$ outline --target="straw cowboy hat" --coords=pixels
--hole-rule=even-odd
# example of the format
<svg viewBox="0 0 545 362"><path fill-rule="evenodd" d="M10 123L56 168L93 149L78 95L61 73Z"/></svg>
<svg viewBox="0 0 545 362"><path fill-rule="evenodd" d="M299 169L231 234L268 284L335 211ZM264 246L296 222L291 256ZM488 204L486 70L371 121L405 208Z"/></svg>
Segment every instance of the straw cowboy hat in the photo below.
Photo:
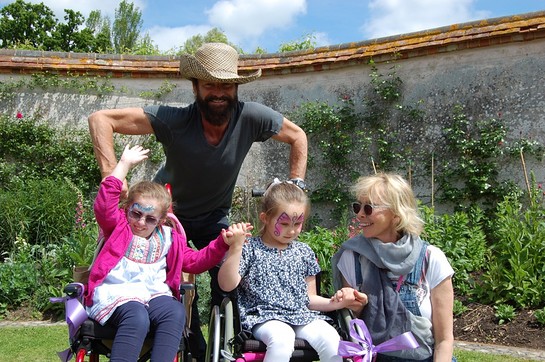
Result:
<svg viewBox="0 0 545 362"><path fill-rule="evenodd" d="M241 84L250 82L261 76L261 69L247 75L238 75L238 52L229 45L221 43L205 43L196 51L194 56L187 54L182 54L180 61L180 72L182 77L190 79L194 78L201 80L223 83L236 83Z"/></svg>

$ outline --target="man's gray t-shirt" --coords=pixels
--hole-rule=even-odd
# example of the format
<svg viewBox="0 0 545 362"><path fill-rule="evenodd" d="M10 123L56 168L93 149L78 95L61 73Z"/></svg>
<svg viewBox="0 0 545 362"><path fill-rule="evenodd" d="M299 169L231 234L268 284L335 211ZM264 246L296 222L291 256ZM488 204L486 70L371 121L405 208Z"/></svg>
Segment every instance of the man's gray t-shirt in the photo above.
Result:
<svg viewBox="0 0 545 362"><path fill-rule="evenodd" d="M242 164L253 143L258 141L263 142L279 132L282 126L283 116L270 108L256 102L239 102L222 140L217 146L210 145L205 138L201 121L201 115L196 102L184 108L154 105L145 107L144 111L150 120L157 140L162 143L166 158L166 163L159 171L155 178L157 182L171 184L176 215L185 219L204 219L212 212L219 209L226 214L231 206L233 190Z"/></svg>

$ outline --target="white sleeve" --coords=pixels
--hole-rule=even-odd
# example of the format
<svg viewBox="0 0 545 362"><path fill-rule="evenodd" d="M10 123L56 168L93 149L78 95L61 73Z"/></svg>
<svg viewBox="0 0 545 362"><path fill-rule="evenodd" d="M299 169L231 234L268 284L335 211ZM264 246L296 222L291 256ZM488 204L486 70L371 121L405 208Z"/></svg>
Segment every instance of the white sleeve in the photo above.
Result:
<svg viewBox="0 0 545 362"><path fill-rule="evenodd" d="M449 262L443 251L437 247L429 244L428 248L430 252L429 256L427 272L426 273L426 278L430 288L430 290L433 289L440 283L447 278L453 276L454 271Z"/></svg>
<svg viewBox="0 0 545 362"><path fill-rule="evenodd" d="M354 253L350 250L345 250L341 255L338 262L337 266L342 275L351 287L357 288L355 270Z"/></svg>

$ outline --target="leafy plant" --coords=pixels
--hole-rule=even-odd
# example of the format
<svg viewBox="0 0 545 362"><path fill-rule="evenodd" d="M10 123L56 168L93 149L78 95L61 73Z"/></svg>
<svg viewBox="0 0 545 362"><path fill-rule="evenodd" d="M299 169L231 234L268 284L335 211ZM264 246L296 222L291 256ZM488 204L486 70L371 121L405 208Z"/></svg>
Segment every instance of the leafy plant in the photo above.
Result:
<svg viewBox="0 0 545 362"><path fill-rule="evenodd" d="M85 205L84 197L82 193L76 186L69 182L69 186L77 193L77 203L74 212L75 216L74 218L73 229L69 236L63 237L63 244L69 246L70 253L70 257L73 262L72 266L89 266L92 262L97 245L98 235L98 226L95 219L90 205Z"/></svg>
<svg viewBox="0 0 545 362"><path fill-rule="evenodd" d="M100 183L101 177L94 155L92 143L87 131L67 128L62 130L53 128L48 124L37 119L29 119L24 117L13 119L5 114L0 117L0 137L3 141L0 145L0 183L4 188L14 184L22 184L35 179L41 180L47 178L60 180L67 178L85 193L89 193Z"/></svg>
<svg viewBox="0 0 545 362"><path fill-rule="evenodd" d="M541 308L543 309L539 309L535 311L534 310L534 315L539 324L544 325L545 325L545 308Z"/></svg>
<svg viewBox="0 0 545 362"><path fill-rule="evenodd" d="M495 311L495 315L498 320L498 324L502 324L506 322L510 321L516 316L516 312L514 307L510 305L506 304L499 304L495 306L494 307Z"/></svg>
<svg viewBox="0 0 545 362"><path fill-rule="evenodd" d="M450 214L436 215L435 210L426 206L421 206L420 210L425 222L425 228L422 236L433 245L437 246L444 252L455 272L453 279L453 284L455 288L460 295L472 295L476 284L474 273L481 270L486 261L487 249L486 238L483 226L484 220L484 213L478 208L474 208L465 212L457 212Z"/></svg>
<svg viewBox="0 0 545 362"><path fill-rule="evenodd" d="M281 44L279 48L278 52L282 53L283 52L295 51L304 50L313 50L316 45L316 36L313 34L309 34L302 37L301 39Z"/></svg>
<svg viewBox="0 0 545 362"><path fill-rule="evenodd" d="M456 299L455 299L453 303L453 315L455 316L459 316L466 312L468 308L464 305L463 304L460 300Z"/></svg>
<svg viewBox="0 0 545 362"><path fill-rule="evenodd" d="M489 244L490 258L486 264L486 268L482 276L482 285L477 289L484 301L490 302L509 303L522 308L542 306L545 299L545 278L543 272L545 261L545 212L542 201L543 193L534 183L530 196L532 201L527 204L522 203L519 197L511 194L498 204L494 217L490 219L493 243Z"/></svg>
<svg viewBox="0 0 545 362"><path fill-rule="evenodd" d="M162 84L158 90L154 91L146 91L139 93L140 97L145 98L152 98L159 99L166 95L167 94L171 93L176 86L177 85L167 80L164 80Z"/></svg>
<svg viewBox="0 0 545 362"><path fill-rule="evenodd" d="M342 226L334 230L332 230L320 227L315 227L311 230L301 233L299 237L300 241L308 244L316 254L321 269L320 280L320 288L321 294L328 295L330 296L334 292L332 282L332 277L331 258L338 249L341 244L348 239L348 227Z"/></svg>
<svg viewBox="0 0 545 362"><path fill-rule="evenodd" d="M488 210L495 208L497 202L516 188L512 181L499 181L499 166L505 153L504 140L508 131L503 121L495 118L473 121L465 114L462 107L458 105L454 107L450 125L444 128L443 132L446 148L442 151L450 156L441 161L437 175L438 193L438 200L444 202L453 204L457 210L470 206L479 205Z"/></svg>
<svg viewBox="0 0 545 362"><path fill-rule="evenodd" d="M315 202L330 203L334 205L331 214L334 219L339 219L345 212L350 196L344 185L352 183L359 174L358 164L354 160L361 158L361 153L368 148L371 139L363 132L361 120L355 112L353 101L348 97L344 97L339 105L332 106L324 102L310 102L302 104L296 116L303 120L302 125L311 141L311 149L309 160L309 168L319 168L323 171L321 180L313 186L311 200Z"/></svg>

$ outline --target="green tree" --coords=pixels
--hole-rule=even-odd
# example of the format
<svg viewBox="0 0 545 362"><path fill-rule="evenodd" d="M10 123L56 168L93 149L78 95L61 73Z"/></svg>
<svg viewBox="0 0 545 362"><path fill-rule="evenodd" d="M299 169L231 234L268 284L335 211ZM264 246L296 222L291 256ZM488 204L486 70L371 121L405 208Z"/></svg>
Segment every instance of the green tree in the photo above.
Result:
<svg viewBox="0 0 545 362"><path fill-rule="evenodd" d="M93 10L89 15L86 21L86 27L93 35L95 39L95 42L93 51L98 52L113 52L112 37L112 28L110 18L106 16L103 17L100 10Z"/></svg>
<svg viewBox="0 0 545 362"><path fill-rule="evenodd" d="M142 14L139 8L134 6L135 5L124 0L122 0L115 12L115 19L114 19L112 32L113 38L113 42L116 53L122 53L134 48L137 42L143 23Z"/></svg>
<svg viewBox="0 0 545 362"><path fill-rule="evenodd" d="M71 52L86 52L95 51L95 38L93 35L92 31L86 28L79 30L84 23L84 18L82 14L69 9L65 9L65 16L64 18L66 22L57 24L56 28L52 33L52 37L45 43L47 44L46 49L53 50Z"/></svg>
<svg viewBox="0 0 545 362"><path fill-rule="evenodd" d="M142 37L137 40L136 44L131 53L137 55L158 55L162 53L159 50L157 45L155 45L149 34L150 33L146 33L144 37Z"/></svg>
<svg viewBox="0 0 545 362"><path fill-rule="evenodd" d="M15 47L19 44L26 44L31 46L36 49L44 49L44 46L47 42L56 26L57 21L52 10L42 3L38 4L27 3L22 0L16 0L16 1L3 7L0 11L0 37L1 47L6 48Z"/></svg>
<svg viewBox="0 0 545 362"><path fill-rule="evenodd" d="M229 42L227 37L221 30L217 28L213 28L204 35L198 34L186 40L180 52L183 53L194 54L197 49L205 43L209 43L213 42L220 43L224 43L229 45L236 49L241 55L243 52L241 48Z"/></svg>
<svg viewBox="0 0 545 362"><path fill-rule="evenodd" d="M314 49L316 45L315 36L314 34L310 34L302 37L301 39L286 43L281 44L279 48L279 52L297 51L301 50Z"/></svg>
<svg viewBox="0 0 545 362"><path fill-rule="evenodd" d="M254 50L253 54L266 54L267 52L267 50L259 46Z"/></svg>

